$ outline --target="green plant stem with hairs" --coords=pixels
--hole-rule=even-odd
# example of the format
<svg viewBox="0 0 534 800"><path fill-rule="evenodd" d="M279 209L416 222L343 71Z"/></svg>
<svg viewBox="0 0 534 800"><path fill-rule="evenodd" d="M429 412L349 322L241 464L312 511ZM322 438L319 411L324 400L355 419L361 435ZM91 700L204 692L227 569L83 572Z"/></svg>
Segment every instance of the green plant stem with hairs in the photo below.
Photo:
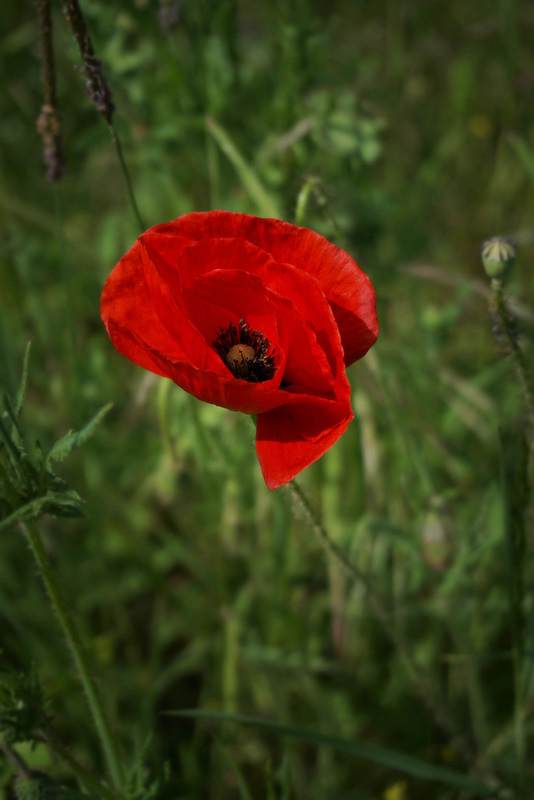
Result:
<svg viewBox="0 0 534 800"><path fill-rule="evenodd" d="M331 557L342 566L349 576L363 584L370 606L386 632L402 656L410 675L412 687L432 713L437 723L449 736L468 764L475 765L477 761L476 755L457 727L449 712L414 662L405 642L396 627L391 624L390 616L380 599L372 589L367 578L347 557L341 548L332 540L297 481L293 479L287 487L304 511L309 525Z"/></svg>
<svg viewBox="0 0 534 800"><path fill-rule="evenodd" d="M534 432L534 390L524 354L519 344L516 321L506 305L502 281L493 279L491 283L493 295L493 307L496 315L497 329L497 338L501 337L505 340L506 349L512 358L516 374L522 393L528 417L529 427L529 438L531 445Z"/></svg>
<svg viewBox="0 0 534 800"><path fill-rule="evenodd" d="M518 525L524 549L524 514L526 510L522 505L518 491L512 492L504 475L502 477L505 511L505 524L506 540L509 548L511 634L513 643L514 699L513 726L519 788L520 792L526 790L527 742L525 711L524 632L523 611L523 559L518 553L517 531ZM497 340L503 347L512 360L527 416L526 436L531 452L534 444L534 391L525 356L520 346L516 320L506 304L502 280L493 279L491 283L493 296L491 310L495 325L494 332ZM525 490L529 492L527 467L524 478ZM502 463L504 469L504 458L502 454Z"/></svg>
<svg viewBox="0 0 534 800"><path fill-rule="evenodd" d="M113 786L120 791L124 784L124 776L115 741L105 714L102 702L91 674L84 647L79 633L67 610L67 607L58 587L50 561L47 555L39 532L35 524L22 522L18 525L27 540L34 557L53 608L66 639L95 724L104 754Z"/></svg>

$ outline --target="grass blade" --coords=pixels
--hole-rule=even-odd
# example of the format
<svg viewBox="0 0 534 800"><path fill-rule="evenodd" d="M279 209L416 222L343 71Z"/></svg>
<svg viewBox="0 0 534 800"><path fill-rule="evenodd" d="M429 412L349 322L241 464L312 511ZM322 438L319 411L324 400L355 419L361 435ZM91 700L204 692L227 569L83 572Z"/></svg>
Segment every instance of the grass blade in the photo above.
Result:
<svg viewBox="0 0 534 800"><path fill-rule="evenodd" d="M207 130L233 165L245 189L257 205L260 214L266 217L281 218L277 205L267 192L254 171L245 160L223 128L211 118L207 118L205 122Z"/></svg>
<svg viewBox="0 0 534 800"><path fill-rule="evenodd" d="M356 741L342 739L295 726L238 714L231 714L201 709L196 710L168 711L167 715L223 722L232 722L248 725L280 735L287 736L318 746L327 746L349 754L413 776L422 780L437 781L482 796L486 795L495 790L484 784L458 772L391 749Z"/></svg>

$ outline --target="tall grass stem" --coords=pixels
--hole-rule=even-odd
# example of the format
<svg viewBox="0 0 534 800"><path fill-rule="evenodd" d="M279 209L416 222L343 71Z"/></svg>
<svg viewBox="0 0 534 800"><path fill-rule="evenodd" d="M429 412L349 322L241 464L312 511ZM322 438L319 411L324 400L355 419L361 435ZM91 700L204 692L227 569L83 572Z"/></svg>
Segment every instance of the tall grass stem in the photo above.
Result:
<svg viewBox="0 0 534 800"><path fill-rule="evenodd" d="M381 600L373 590L367 578L332 539L318 517L306 495L295 479L286 486L304 510L310 527L322 543L329 555L342 566L349 575L364 586L369 604L385 631L399 651L410 674L411 684L414 690L434 717L440 728L447 733L467 763L475 763L476 759L471 747L457 727L447 708L414 661L401 634L392 623L389 615Z"/></svg>
<svg viewBox="0 0 534 800"><path fill-rule="evenodd" d="M492 280L493 301L497 317L498 327L497 334L505 339L506 346L512 358L514 365L518 382L520 386L528 416L530 440L531 444L534 430L534 390L524 354L519 344L516 321L509 310L504 297L503 284L498 280Z"/></svg>
<svg viewBox="0 0 534 800"><path fill-rule="evenodd" d="M59 188L56 183L53 188L56 229L56 237L59 254L59 261L65 294L64 298L65 306L65 318L67 322L67 326L69 373L69 389L71 405L75 407L75 389L78 382L78 364L73 310L74 306L74 300L72 282L72 274L68 266L64 239L63 212Z"/></svg>
<svg viewBox="0 0 534 800"><path fill-rule="evenodd" d="M29 544L34 557L53 608L66 639L77 670L78 676L83 688L92 714L113 784L120 791L124 783L124 776L116 745L98 692L94 681L91 676L85 650L79 633L67 610L67 608L56 581L50 561L46 553L39 531L33 523L20 523L20 527Z"/></svg>
<svg viewBox="0 0 534 800"><path fill-rule="evenodd" d="M129 200L135 217L139 226L141 234L147 229L139 210L135 196L131 179L124 157L121 143L115 126L111 121L109 127L115 146L123 175L125 180Z"/></svg>

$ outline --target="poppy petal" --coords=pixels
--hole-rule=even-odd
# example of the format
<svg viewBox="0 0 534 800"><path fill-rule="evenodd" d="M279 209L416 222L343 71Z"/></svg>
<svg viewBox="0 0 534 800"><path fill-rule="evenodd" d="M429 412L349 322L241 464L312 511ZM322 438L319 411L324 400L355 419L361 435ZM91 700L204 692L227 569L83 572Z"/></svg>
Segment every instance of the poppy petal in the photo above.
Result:
<svg viewBox="0 0 534 800"><path fill-rule="evenodd" d="M111 336L110 326L111 322L117 323L124 329L131 329L147 346L167 352L171 358L180 358L184 354L177 341L169 337L169 333L162 321L157 309L151 301L151 293L146 281L143 266L141 246L136 242L127 254L119 261L106 282L101 299L101 312L103 320ZM146 364L152 363L150 357L134 348L137 356L133 357L134 351L124 352L120 345L118 334L113 341L119 351L144 368L153 369Z"/></svg>
<svg viewBox="0 0 534 800"><path fill-rule="evenodd" d="M301 471L322 456L344 432L353 417L352 406L315 397L295 396L293 401L257 416L256 450L264 478L268 488L275 489L291 480Z"/></svg>

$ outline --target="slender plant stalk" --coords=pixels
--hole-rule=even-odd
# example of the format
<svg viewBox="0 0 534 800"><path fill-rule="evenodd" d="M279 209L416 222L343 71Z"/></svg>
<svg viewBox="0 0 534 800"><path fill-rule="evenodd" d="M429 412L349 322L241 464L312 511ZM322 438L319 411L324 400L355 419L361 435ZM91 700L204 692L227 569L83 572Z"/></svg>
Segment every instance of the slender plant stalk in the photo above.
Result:
<svg viewBox="0 0 534 800"><path fill-rule="evenodd" d="M96 109L103 116L110 131L116 150L126 184L129 200L141 232L145 231L146 227L140 214L133 190L132 184L123 153L121 144L113 120L115 109L112 99L112 95L103 72L101 60L97 59L82 11L77 0L64 0L64 8L67 19L78 47L83 64L82 70L86 80L86 91L93 101Z"/></svg>
<svg viewBox="0 0 534 800"><path fill-rule="evenodd" d="M76 402L75 393L80 378L77 355L76 338L74 319L74 298L72 284L72 272L69 268L66 252L64 237L63 212L60 189L57 184L53 187L56 224L56 236L59 252L59 260L62 276L62 281L65 291L64 313L66 322L68 346L69 378L68 382L71 404L73 408Z"/></svg>
<svg viewBox="0 0 534 800"><path fill-rule="evenodd" d="M64 170L61 136L61 124L57 108L56 87L51 10L50 0L37 0L36 5L40 33L43 95L43 105L37 122L37 126L43 140L44 150L44 160L47 167L47 178L53 182L57 182Z"/></svg>
<svg viewBox="0 0 534 800"><path fill-rule="evenodd" d="M114 739L99 695L95 683L90 674L89 666L79 632L68 613L67 608L56 581L50 561L45 551L39 531L34 524L20 522L20 527L30 546L50 600L66 639L91 711L100 740L113 784L120 791L124 783L124 775Z"/></svg>
<svg viewBox="0 0 534 800"><path fill-rule="evenodd" d="M141 234L145 231L147 227L144 222L139 211L130 176L123 153L121 144L113 120L108 123L113 141L115 145L117 154L125 181L128 195L130 203L140 229Z"/></svg>
<svg viewBox="0 0 534 800"><path fill-rule="evenodd" d="M498 326L497 331L497 337L503 337L507 348L513 360L517 378L522 391L524 401L528 416L531 439L534 429L534 390L524 354L519 345L516 322L505 302L502 281L492 280L492 286L494 307L497 317Z"/></svg>
<svg viewBox="0 0 534 800"><path fill-rule="evenodd" d="M525 489L522 493L514 479L514 485L510 485L511 479L507 474L502 437L501 438L501 478L505 515L504 522L508 559L508 582L510 613L510 628L513 646L514 698L513 729L519 789L526 789L527 739L525 712L526 684L524 671L525 655L525 622L523 609L524 587L524 576L523 563L525 543L524 516L528 499ZM523 481L527 481L525 473L528 467L526 460L515 458L514 470L523 471Z"/></svg>
<svg viewBox="0 0 534 800"><path fill-rule="evenodd" d="M345 570L350 576L363 584L366 590L369 603L374 613L401 654L411 675L412 686L427 707L433 714L437 723L451 738L458 750L468 763L474 764L477 760L469 744L458 730L448 711L414 662L404 641L395 627L391 623L390 616L380 599L372 589L366 577L347 557L343 551L331 538L312 507L306 495L294 478L287 486L304 510L310 527L322 543L326 550Z"/></svg>

